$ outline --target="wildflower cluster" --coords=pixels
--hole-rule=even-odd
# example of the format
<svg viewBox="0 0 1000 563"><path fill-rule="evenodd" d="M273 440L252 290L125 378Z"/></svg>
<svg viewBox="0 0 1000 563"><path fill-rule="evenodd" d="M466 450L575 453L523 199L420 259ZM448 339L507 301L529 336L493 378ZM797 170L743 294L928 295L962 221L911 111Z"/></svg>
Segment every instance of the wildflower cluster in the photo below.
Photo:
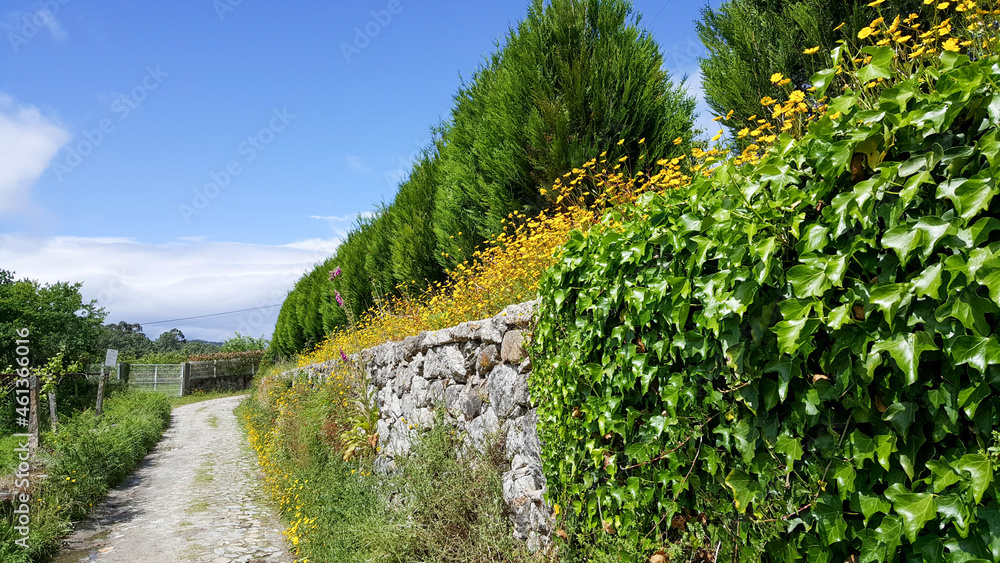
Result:
<svg viewBox="0 0 1000 563"><path fill-rule="evenodd" d="M626 156L609 162L606 152L563 175L551 186L539 190L552 203L548 209L535 215L513 212L506 219L503 231L490 240L467 261L449 272L446 281L438 282L421 292L405 287L400 296L382 300L352 325L334 330L326 340L309 353L299 355L298 364L302 366L334 360L382 343L492 315L507 305L536 297L540 275L558 258L558 250L573 230L585 230L600 223L600 218L608 209L628 207L641 193L673 189L689 184L692 173L709 171L708 165L722 157L721 151L695 149L690 158L685 155L647 165L646 155L639 155L636 173L630 173Z"/></svg>

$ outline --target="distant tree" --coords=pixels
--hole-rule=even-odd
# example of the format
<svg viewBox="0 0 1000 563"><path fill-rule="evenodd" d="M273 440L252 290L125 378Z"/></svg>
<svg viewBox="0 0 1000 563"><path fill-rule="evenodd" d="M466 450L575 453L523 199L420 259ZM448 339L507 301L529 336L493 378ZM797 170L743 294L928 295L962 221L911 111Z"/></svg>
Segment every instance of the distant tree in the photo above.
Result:
<svg viewBox="0 0 1000 563"><path fill-rule="evenodd" d="M853 47L857 41L857 33L878 15L876 9L868 6L870 0L731 0L721 4L718 9L702 8L700 21L696 23L697 32L709 55L701 59L702 84L707 103L717 115L725 115L732 110L734 118L722 123L735 131L744 128L748 117L761 114L760 100L766 96L781 99L784 93L769 80L774 73L780 73L801 89L808 88L811 76L817 71L831 66L830 54L841 39ZM879 7L883 14L920 12L923 0L890 0ZM815 54L805 54L804 50L819 47Z"/></svg>
<svg viewBox="0 0 1000 563"><path fill-rule="evenodd" d="M154 352L180 352L186 341L184 334L178 329L174 328L160 334L154 344Z"/></svg>
<svg viewBox="0 0 1000 563"><path fill-rule="evenodd" d="M13 272L0 270L0 369L16 364L17 330L26 329L30 332L28 339L29 357L33 366L40 366L61 352L65 362L89 362L96 358L95 352L100 336L101 325L106 315L104 309L97 306L97 301L84 302L80 290L82 283L57 282L53 284L42 284L34 280L25 279L15 280Z"/></svg>
<svg viewBox="0 0 1000 563"><path fill-rule="evenodd" d="M128 323L122 320L118 323L102 325L98 345L95 353L100 354L109 349L117 349L119 362L127 363L132 362L153 351L154 344L143 332L141 325Z"/></svg>
<svg viewBox="0 0 1000 563"><path fill-rule="evenodd" d="M219 352L242 352L249 351L266 350L269 344L269 340L262 336L258 338L236 332L236 335L226 340L220 348Z"/></svg>
<svg viewBox="0 0 1000 563"><path fill-rule="evenodd" d="M180 351L187 356L210 354L219 352L221 347L219 344L202 340L189 340L183 344Z"/></svg>

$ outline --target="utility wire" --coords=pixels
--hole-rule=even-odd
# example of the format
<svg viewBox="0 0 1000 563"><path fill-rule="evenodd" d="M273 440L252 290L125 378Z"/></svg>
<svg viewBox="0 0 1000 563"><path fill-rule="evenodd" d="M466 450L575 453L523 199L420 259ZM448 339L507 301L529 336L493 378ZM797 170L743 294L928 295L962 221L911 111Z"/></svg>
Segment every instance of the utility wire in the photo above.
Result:
<svg viewBox="0 0 1000 563"><path fill-rule="evenodd" d="M204 318L227 315L244 312L252 311L277 307L282 306L280 304L250 308L218 313L181 318L158 321L139 323L135 323L143 326L161 324L196 319Z"/></svg>

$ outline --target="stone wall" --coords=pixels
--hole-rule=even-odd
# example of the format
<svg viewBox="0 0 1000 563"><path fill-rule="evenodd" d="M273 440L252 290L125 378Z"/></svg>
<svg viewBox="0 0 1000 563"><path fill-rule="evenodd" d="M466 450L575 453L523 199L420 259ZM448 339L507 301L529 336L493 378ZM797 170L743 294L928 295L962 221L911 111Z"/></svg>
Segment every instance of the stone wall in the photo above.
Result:
<svg viewBox="0 0 1000 563"><path fill-rule="evenodd" d="M510 507L517 538L526 541L532 550L547 545L551 529L551 509L544 503L545 481L542 473L539 442L536 429L537 415L527 390L531 364L523 347L525 333L537 303L530 302L510 306L493 318L463 323L448 329L422 333L399 342L386 343L364 351L359 358L366 367L380 407L379 438L381 463L391 466L397 456L406 455L420 430L435 424L436 408L445 408L444 420L460 429L468 446L479 447L492 437L504 445L510 467L502 476L504 498ZM316 376L329 370L329 366L318 364L304 369Z"/></svg>

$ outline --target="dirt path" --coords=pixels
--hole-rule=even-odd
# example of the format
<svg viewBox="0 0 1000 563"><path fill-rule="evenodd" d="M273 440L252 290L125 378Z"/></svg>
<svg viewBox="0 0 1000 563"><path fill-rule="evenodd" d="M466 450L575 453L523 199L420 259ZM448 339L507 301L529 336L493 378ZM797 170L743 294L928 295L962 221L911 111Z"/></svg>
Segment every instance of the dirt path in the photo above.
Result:
<svg viewBox="0 0 1000 563"><path fill-rule="evenodd" d="M257 485L258 465L246 445L233 412L242 397L228 397L174 408L170 424L162 439L134 473L92 512L91 517L78 525L54 563L100 562L150 563L187 561L221 563L267 562L286 563L293 561L284 544L277 519L272 516Z"/></svg>

